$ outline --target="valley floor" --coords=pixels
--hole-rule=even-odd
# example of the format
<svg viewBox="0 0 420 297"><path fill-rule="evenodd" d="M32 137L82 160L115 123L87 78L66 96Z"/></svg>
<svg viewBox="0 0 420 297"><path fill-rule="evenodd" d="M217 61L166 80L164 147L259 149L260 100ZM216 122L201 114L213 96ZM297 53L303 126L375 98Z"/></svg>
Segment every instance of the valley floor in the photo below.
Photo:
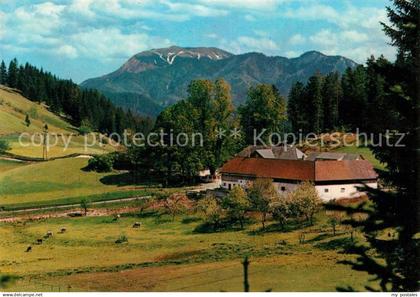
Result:
<svg viewBox="0 0 420 297"><path fill-rule="evenodd" d="M352 270L350 266L336 263L342 260L352 260L353 256L345 252L351 242L348 230L341 227L337 235L333 236L323 212L319 213L316 226L282 232L273 223L265 232L261 232L259 223L251 223L246 229L204 234L196 232L196 227L202 222L196 217L176 217L174 221L165 215L152 214L140 216L132 212L115 221L109 214L104 216L73 218L64 217L12 223L0 223L0 237L7 239L0 243L0 271L21 277L7 290L16 291L243 291L242 259L246 256L250 256L249 278L252 291L334 291L340 287L352 286L356 290L362 290L368 282L369 275ZM49 230L55 234L44 241L41 245L32 244ZM124 234L129 242L120 244L114 242ZM299 238L302 232L306 232L305 243L299 244ZM133 222L141 221L141 228L132 228ZM61 234L57 233L64 226L67 232ZM33 246L31 252L24 252L29 245ZM360 234L356 236L361 240Z"/></svg>

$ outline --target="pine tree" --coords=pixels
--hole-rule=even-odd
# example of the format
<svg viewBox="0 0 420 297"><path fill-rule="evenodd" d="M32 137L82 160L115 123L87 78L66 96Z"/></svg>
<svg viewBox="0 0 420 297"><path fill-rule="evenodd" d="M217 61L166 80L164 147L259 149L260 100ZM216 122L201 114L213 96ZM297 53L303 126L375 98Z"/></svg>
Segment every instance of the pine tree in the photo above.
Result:
<svg viewBox="0 0 420 297"><path fill-rule="evenodd" d="M305 113L304 98L305 95L304 90L304 85L300 82L296 82L292 87L289 93L287 107L288 119L292 127L292 131L296 133L300 129L305 130L305 132L308 125L307 121L308 117Z"/></svg>
<svg viewBox="0 0 420 297"><path fill-rule="evenodd" d="M4 61L2 59L0 66L0 84L5 85L7 84L8 77L7 76L7 68Z"/></svg>
<svg viewBox="0 0 420 297"><path fill-rule="evenodd" d="M338 107L342 97L342 91L340 82L340 78L339 73L335 72L327 75L324 80L322 90L323 112L323 124L324 130L332 130L338 126L339 114Z"/></svg>
<svg viewBox="0 0 420 297"><path fill-rule="evenodd" d="M305 91L306 103L307 101L306 110L306 114L309 115L311 132L320 133L323 129L323 109L322 102L323 104L322 95L322 78L320 74L316 74L310 78L306 86Z"/></svg>
<svg viewBox="0 0 420 297"><path fill-rule="evenodd" d="M30 119L28 114L26 114L25 119L25 123L27 127L29 127L31 123Z"/></svg>
<svg viewBox="0 0 420 297"><path fill-rule="evenodd" d="M353 130L357 128L364 130L367 122L367 86L366 71L363 65L359 65L354 69L348 68L342 76L342 84L343 96L339 106L340 117L343 125L347 126Z"/></svg>
<svg viewBox="0 0 420 297"><path fill-rule="evenodd" d="M8 74L7 85L12 88L16 88L18 83L18 63L16 58L9 63Z"/></svg>
<svg viewBox="0 0 420 297"><path fill-rule="evenodd" d="M385 33L390 37L392 42L398 49L397 61L391 65L384 63L377 63L379 72L384 80L384 94L387 105L398 119L390 126L381 128L404 133L404 138L400 141L398 146L394 145L400 140L400 135L376 135L377 140L387 141L392 144L372 147L375 156L386 165L387 173L382 175L387 184L392 185L392 190L383 191L370 189L370 203L367 208L362 206L350 212L359 211L369 214L367 220L360 222L351 222L356 226L361 226L369 246L356 246L358 257L356 262L350 262L356 270L365 271L379 279L381 291L406 291L417 292L420 288L420 273L418 266L420 241L418 235L419 226L418 222L420 189L420 170L419 166L420 156L420 86L420 74L418 70L420 65L420 49L419 18L420 5L418 0L394 0L394 8L387 8L391 26L383 24Z"/></svg>

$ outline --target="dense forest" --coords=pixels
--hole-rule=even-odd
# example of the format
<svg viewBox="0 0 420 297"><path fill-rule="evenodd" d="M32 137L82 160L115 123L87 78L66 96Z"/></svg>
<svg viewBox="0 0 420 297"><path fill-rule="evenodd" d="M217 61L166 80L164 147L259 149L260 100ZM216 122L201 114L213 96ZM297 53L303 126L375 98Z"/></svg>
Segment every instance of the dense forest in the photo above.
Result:
<svg viewBox="0 0 420 297"><path fill-rule="evenodd" d="M84 131L95 130L104 133L110 133L115 132L120 134L126 129L130 129L136 131L146 132L150 130L153 124L151 119L138 116L134 114L129 110L126 111L119 107L114 106L105 96L95 90L83 89L70 80L61 79L50 73L29 64L20 65L16 59L13 59L8 66L2 61L0 65L0 84L20 90L24 96L33 101L46 104L51 111L64 116L68 118L72 124Z"/></svg>
<svg viewBox="0 0 420 297"><path fill-rule="evenodd" d="M200 170L209 169L213 173L227 160L246 145L278 144L284 141L285 133L300 133L342 131L376 133L371 137L380 137L378 133L385 133L387 129L392 130L401 118L395 101L388 99L386 91L389 85L384 76L383 69L388 69L393 64L382 57L377 59L370 57L367 61L366 66L360 65L355 68L348 68L342 76L334 72L323 76L319 74L313 75L306 84L297 81L293 86L287 101L272 84L261 84L250 87L245 103L235 109L233 104L230 85L224 80L195 80L190 83L187 97L162 111L156 120L153 133L165 133L159 146L147 146L128 149L134 168L139 168L147 175L155 174L167 183L174 181L188 182L194 180ZM202 135L203 144L198 146L191 143L191 136L194 132ZM182 138L190 137L189 142L185 145L177 145L177 135L186 134Z"/></svg>
<svg viewBox="0 0 420 297"><path fill-rule="evenodd" d="M293 131L313 132L318 133L342 129L354 131L358 128L364 132L380 132L384 126L393 127L397 119L391 101L385 101L385 79L379 74L378 69L388 67L392 64L382 56L377 59L372 57L367 60L366 66L360 65L353 69L349 67L342 76L337 73L331 73L325 76L318 74L313 75L306 84L298 82L293 85L288 100L288 119Z"/></svg>

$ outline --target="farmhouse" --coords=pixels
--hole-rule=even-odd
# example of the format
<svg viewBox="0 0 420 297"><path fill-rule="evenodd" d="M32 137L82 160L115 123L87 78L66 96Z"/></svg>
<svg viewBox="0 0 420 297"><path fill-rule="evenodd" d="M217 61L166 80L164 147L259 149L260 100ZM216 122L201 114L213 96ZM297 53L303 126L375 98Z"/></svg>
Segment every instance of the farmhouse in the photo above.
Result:
<svg viewBox="0 0 420 297"><path fill-rule="evenodd" d="M230 190L233 186L238 185L246 188L257 178L268 178L272 179L275 186L280 194L285 194L296 189L299 184L304 181L310 181L314 184L320 196L325 202L333 199L358 197L364 193L358 188L366 185L373 188L377 188L377 175L373 168L372 164L359 155L339 153L312 153L307 155L294 147L281 147L271 148L249 147L224 164L220 171L222 177L221 186L226 189Z"/></svg>

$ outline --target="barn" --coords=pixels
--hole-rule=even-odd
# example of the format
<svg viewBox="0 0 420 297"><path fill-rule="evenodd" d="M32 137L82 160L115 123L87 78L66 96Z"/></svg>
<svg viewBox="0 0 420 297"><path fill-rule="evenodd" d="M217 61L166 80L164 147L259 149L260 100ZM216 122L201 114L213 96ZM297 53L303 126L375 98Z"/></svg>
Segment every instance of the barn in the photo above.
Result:
<svg viewBox="0 0 420 297"><path fill-rule="evenodd" d="M287 151L283 155L278 148L251 148L249 147L227 162L223 166L220 170L221 177L221 187L228 190L237 185L247 188L256 178L267 178L272 179L275 186L280 194L285 194L296 189L299 184L305 181L309 181L314 184L322 200L327 201L343 198L352 198L359 197L365 193L359 187L367 186L377 189L377 174L373 168L372 164L359 155L338 153L314 153L306 155L294 147L281 148Z"/></svg>

